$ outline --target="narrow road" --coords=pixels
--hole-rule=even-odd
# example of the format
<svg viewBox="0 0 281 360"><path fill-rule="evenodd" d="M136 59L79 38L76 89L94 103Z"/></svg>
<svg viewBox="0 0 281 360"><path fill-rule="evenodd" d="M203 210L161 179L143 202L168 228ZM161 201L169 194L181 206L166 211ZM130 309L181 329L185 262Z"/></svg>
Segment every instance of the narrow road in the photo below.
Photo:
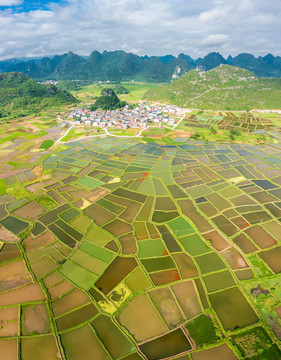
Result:
<svg viewBox="0 0 281 360"><path fill-rule="evenodd" d="M215 89L214 87L210 87L210 89L209 89L203 93L191 99L187 100L185 104L184 105L184 106L189 102L201 97L207 93Z"/></svg>
<svg viewBox="0 0 281 360"><path fill-rule="evenodd" d="M177 127L178 127L179 124L184 120L186 113L184 113L184 114L180 120L179 122L172 126L162 125L164 127L168 129L173 130Z"/></svg>
<svg viewBox="0 0 281 360"><path fill-rule="evenodd" d="M173 130L174 129L182 122L185 117L186 113L184 113L182 117L178 123L173 126Z"/></svg>
<svg viewBox="0 0 281 360"><path fill-rule="evenodd" d="M75 141L84 140L82 139L87 139L91 138L108 136L115 137L128 138L141 137L141 133L145 130L149 128L149 127L139 130L141 131L136 135L118 135L110 133L109 132L106 127L104 130L105 130L105 134L101 134L95 135L86 136L79 138L75 139ZM61 142L61 141L68 133L71 129L70 129L56 142ZM73 139L63 143L67 144L66 143L74 141ZM72 128L75 126L73 125L70 127Z"/></svg>
<svg viewBox="0 0 281 360"><path fill-rule="evenodd" d="M55 141L57 142L61 142L61 141L69 132L74 126L76 124L72 124L70 127L62 137Z"/></svg>
<svg viewBox="0 0 281 360"><path fill-rule="evenodd" d="M149 127L150 126L147 127L140 130L140 132L135 136L139 138L139 136L140 138L143 131L148 129Z"/></svg>
<svg viewBox="0 0 281 360"><path fill-rule="evenodd" d="M134 136L135 135L121 135L113 134L108 132L107 128L105 128L105 131L108 136L129 138L137 137L141 137L141 133L145 130L149 128L150 127L146 127L146 128L141 129L138 134Z"/></svg>

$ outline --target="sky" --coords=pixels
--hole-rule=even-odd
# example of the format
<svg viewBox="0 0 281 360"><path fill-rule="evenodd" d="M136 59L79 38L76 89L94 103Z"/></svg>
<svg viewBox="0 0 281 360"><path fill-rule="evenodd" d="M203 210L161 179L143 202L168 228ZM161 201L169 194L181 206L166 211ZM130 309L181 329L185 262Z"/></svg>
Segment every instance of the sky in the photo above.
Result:
<svg viewBox="0 0 281 360"><path fill-rule="evenodd" d="M58 0L0 0L0 60L13 58L50 56L71 51L80 55L88 55L94 50L103 51L122 50L140 55L160 55L184 53L194 58L202 57L213 51L220 52L223 56L234 55L245 52L263 56L269 53L281 56L281 0L66 0L62 1Z"/></svg>

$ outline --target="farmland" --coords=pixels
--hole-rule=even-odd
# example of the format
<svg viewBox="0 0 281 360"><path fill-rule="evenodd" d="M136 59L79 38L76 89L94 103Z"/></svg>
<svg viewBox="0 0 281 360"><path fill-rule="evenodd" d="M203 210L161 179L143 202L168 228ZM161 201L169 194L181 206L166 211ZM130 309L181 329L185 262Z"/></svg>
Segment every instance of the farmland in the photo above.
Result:
<svg viewBox="0 0 281 360"><path fill-rule="evenodd" d="M278 342L281 338L280 234L281 230L281 171L280 144L277 133L275 140L260 144L255 141L237 143L233 140L208 142L180 136L165 130L166 144L162 139L109 137L78 135L62 143L56 142L66 131L54 124L55 119L49 114L49 126L44 127L42 119L30 120L30 132L26 133L14 123L10 134L1 134L3 154L1 158L0 235L0 349L7 359L55 359L78 360L90 358L135 360L140 359L156 360L169 357L176 360L227 359L281 359ZM229 114L214 115L196 113L188 116L179 126L189 129L191 121L202 125L204 115L209 126L215 120L218 131L230 131L219 126L232 126ZM266 128L276 120L254 120L269 132L277 130L273 127ZM240 125L241 132L252 136L248 128ZM213 119L221 115L223 119Z"/></svg>
<svg viewBox="0 0 281 360"><path fill-rule="evenodd" d="M89 102L101 95L102 88L110 87L116 90L117 84L108 82L104 83L95 83L88 85L81 85L81 88L77 90L77 89L71 90L72 83L69 85L68 83L62 82L59 86L64 89L69 89L73 95L79 100L85 102ZM159 83L156 84L140 82L128 82L122 81L121 83L124 88L128 90L128 94L117 94L121 99L130 102L137 102L142 99L147 91L163 86L164 84Z"/></svg>
<svg viewBox="0 0 281 360"><path fill-rule="evenodd" d="M62 128L62 121L73 108L57 108L31 116L1 124L0 143L0 348L8 360L58 359L79 360L91 358L117 360L158 360L168 358L178 360L233 359L281 359L279 344L281 337L280 233L281 201L280 115L232 111L194 110L185 114L175 128L151 124L137 139L138 129L129 128L125 130L110 128L108 136L102 129L84 125ZM130 93L121 96L128 101L139 101L147 89L146 84L127 84ZM96 84L85 87L77 97L87 101L100 87Z"/></svg>

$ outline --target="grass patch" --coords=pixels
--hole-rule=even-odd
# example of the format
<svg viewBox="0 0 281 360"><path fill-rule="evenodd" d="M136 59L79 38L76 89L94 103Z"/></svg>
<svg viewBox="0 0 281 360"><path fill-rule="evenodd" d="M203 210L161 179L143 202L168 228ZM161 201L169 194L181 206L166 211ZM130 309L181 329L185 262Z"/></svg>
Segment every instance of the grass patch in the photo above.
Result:
<svg viewBox="0 0 281 360"><path fill-rule="evenodd" d="M142 137L141 140L147 142L151 142L152 143L157 142L157 139L155 139L147 137Z"/></svg>
<svg viewBox="0 0 281 360"><path fill-rule="evenodd" d="M6 185L3 179L0 179L0 196L6 194Z"/></svg>
<svg viewBox="0 0 281 360"><path fill-rule="evenodd" d="M60 140L64 142L65 142L71 139L75 134L75 129L71 129L66 136L65 136Z"/></svg>
<svg viewBox="0 0 281 360"><path fill-rule="evenodd" d="M52 140L44 140L44 141L39 148L42 149L49 149L54 143L54 141Z"/></svg>
<svg viewBox="0 0 281 360"><path fill-rule="evenodd" d="M48 133L44 130L40 130L40 133L36 134L37 133L33 134L30 134L25 136L26 141L27 140L31 140L36 139L42 137L40 136L48 135Z"/></svg>
<svg viewBox="0 0 281 360"><path fill-rule="evenodd" d="M35 201L40 205L44 207L45 209L50 210L51 210L57 207L58 205L51 197L47 196L42 196L35 198Z"/></svg>
<svg viewBox="0 0 281 360"><path fill-rule="evenodd" d="M188 330L190 335L195 342L196 345L202 345L211 343L219 339L219 338L216 333L216 329L212 320L212 319L204 315L201 315L195 319L191 322L186 325L186 329Z"/></svg>
<svg viewBox="0 0 281 360"><path fill-rule="evenodd" d="M20 131L16 131L14 132L10 135L1 139L0 140L0 144L7 143L5 142L11 141L15 139L17 139L17 140L22 136L26 135L26 134Z"/></svg>
<svg viewBox="0 0 281 360"><path fill-rule="evenodd" d="M273 273L265 263L257 254L253 253L248 255L248 259L249 259L253 267L253 268L257 275L258 276L264 277L272 275Z"/></svg>
<svg viewBox="0 0 281 360"><path fill-rule="evenodd" d="M23 199L21 198L29 199L31 195L20 183L15 183L17 184L13 184L7 187L7 193L12 196L13 196L17 199Z"/></svg>
<svg viewBox="0 0 281 360"><path fill-rule="evenodd" d="M7 161L7 165L14 167L15 167L19 164L15 162L9 161L8 163Z"/></svg>

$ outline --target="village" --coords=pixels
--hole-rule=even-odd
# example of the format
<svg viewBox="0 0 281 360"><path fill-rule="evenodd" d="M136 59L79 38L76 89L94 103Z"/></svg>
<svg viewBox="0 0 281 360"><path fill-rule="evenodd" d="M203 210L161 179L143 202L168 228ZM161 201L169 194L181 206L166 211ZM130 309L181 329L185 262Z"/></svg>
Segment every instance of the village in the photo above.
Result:
<svg viewBox="0 0 281 360"><path fill-rule="evenodd" d="M128 105L121 109L104 111L100 110L92 111L88 108L79 107L68 114L68 119L76 126L91 126L103 129L112 127L125 130L129 128L137 128L144 129L150 125L159 125L163 124L170 126L174 126L177 122L183 116L186 111L176 106L170 105L158 105L152 106L144 102L139 104L134 109L130 109Z"/></svg>

